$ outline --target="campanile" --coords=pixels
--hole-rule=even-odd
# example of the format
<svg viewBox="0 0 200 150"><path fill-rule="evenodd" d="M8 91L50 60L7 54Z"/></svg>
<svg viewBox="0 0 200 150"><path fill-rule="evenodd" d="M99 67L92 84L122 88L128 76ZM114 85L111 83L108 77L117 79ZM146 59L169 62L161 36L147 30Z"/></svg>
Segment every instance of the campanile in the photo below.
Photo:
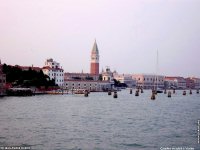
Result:
<svg viewBox="0 0 200 150"><path fill-rule="evenodd" d="M95 40L91 53L91 60L90 73L94 75L99 75L99 52L98 47L96 41L97 40Z"/></svg>

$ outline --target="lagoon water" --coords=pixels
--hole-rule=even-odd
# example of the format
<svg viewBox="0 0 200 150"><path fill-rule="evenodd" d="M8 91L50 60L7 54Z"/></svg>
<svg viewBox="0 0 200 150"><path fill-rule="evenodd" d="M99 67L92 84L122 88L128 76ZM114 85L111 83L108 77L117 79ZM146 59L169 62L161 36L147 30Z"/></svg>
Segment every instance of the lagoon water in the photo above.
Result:
<svg viewBox="0 0 200 150"><path fill-rule="evenodd" d="M176 91L176 94L172 94L172 98L168 98L166 94L159 94L154 101L150 100L150 91L146 91L138 97L135 97L134 93L131 95L127 89L117 93L119 98L115 99L105 93L90 93L89 97L85 97L78 95L42 95L30 97L8 97L0 98L0 147L5 146L14 146L31 147L31 149L43 150L131 150L149 150L169 148L189 148L200 149L200 144L197 143L197 122L200 118L200 94L196 94L196 90L192 95L182 96L182 91Z"/></svg>

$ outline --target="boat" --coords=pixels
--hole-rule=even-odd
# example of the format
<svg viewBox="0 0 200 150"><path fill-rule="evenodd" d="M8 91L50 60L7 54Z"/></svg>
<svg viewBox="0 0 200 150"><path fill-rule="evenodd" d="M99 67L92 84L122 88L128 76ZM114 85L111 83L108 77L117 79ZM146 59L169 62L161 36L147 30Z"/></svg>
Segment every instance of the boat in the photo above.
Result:
<svg viewBox="0 0 200 150"><path fill-rule="evenodd" d="M163 90L161 88L157 88L156 92L159 93L163 93Z"/></svg>
<svg viewBox="0 0 200 150"><path fill-rule="evenodd" d="M87 90L85 89L74 89L73 92L75 94L85 94Z"/></svg>

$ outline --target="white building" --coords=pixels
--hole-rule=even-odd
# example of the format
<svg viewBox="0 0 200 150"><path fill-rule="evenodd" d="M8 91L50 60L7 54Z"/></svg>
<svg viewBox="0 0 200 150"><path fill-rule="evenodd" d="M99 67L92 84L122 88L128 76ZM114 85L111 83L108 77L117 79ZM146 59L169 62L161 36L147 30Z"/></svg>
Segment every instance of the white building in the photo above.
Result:
<svg viewBox="0 0 200 150"><path fill-rule="evenodd" d="M66 72L68 73L64 73L64 80L76 80L74 79L79 80L92 80L96 81L99 80L99 75L87 73L82 73L84 72L80 73L72 73Z"/></svg>
<svg viewBox="0 0 200 150"><path fill-rule="evenodd" d="M186 80L182 77L165 77L165 82L167 82L168 86L167 88L171 88L182 89L186 89Z"/></svg>
<svg viewBox="0 0 200 150"><path fill-rule="evenodd" d="M164 76L160 75L156 75L144 74L136 74L132 75L132 78L136 80L136 86L141 87L143 87L145 89L153 89L154 87L163 88L164 88Z"/></svg>
<svg viewBox="0 0 200 150"><path fill-rule="evenodd" d="M194 82L194 85L195 89L200 89L200 78L193 77L191 78Z"/></svg>
<svg viewBox="0 0 200 150"><path fill-rule="evenodd" d="M119 83L124 83L130 88L137 86L136 85L136 80L131 77L133 76L129 75L121 74L116 73L114 74L113 75L114 79L116 79L116 80L121 82Z"/></svg>
<svg viewBox="0 0 200 150"><path fill-rule="evenodd" d="M48 59L45 61L45 65L42 69L43 73L49 76L51 80L53 79L55 80L55 84L56 84L61 87L64 85L64 70L61 68L59 63L55 61L51 58L49 59Z"/></svg>
<svg viewBox="0 0 200 150"><path fill-rule="evenodd" d="M65 80L64 87L64 89L70 90L75 89L86 89L90 91L102 91L107 89L111 89L111 83L106 81L102 81L86 80Z"/></svg>
<svg viewBox="0 0 200 150"><path fill-rule="evenodd" d="M102 71L102 81L108 81L114 83L113 78L114 80L113 75L113 71L112 73L109 67L108 68L107 66L106 71Z"/></svg>

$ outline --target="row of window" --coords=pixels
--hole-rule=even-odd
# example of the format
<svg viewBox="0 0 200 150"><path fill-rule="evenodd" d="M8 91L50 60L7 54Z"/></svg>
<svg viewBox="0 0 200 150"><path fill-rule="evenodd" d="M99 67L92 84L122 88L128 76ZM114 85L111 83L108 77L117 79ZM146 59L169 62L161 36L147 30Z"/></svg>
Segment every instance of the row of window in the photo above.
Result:
<svg viewBox="0 0 200 150"><path fill-rule="evenodd" d="M64 82L64 80L58 80L57 78L56 82Z"/></svg>
<svg viewBox="0 0 200 150"><path fill-rule="evenodd" d="M50 75L55 76L64 76L64 74L59 74L61 75L54 73L50 74L49 72L49 77Z"/></svg>
<svg viewBox="0 0 200 150"><path fill-rule="evenodd" d="M143 80L146 81L144 80L151 81L157 81L157 79L160 83L162 81L163 82L165 80L160 80L159 78L159 81L156 77L156 79L152 78L145 78L147 79L144 78ZM140 79L139 77L138 80L140 80ZM142 77L141 79L142 81Z"/></svg>
<svg viewBox="0 0 200 150"><path fill-rule="evenodd" d="M55 72L63 72L63 70L52 70Z"/></svg>
<svg viewBox="0 0 200 150"><path fill-rule="evenodd" d="M1 80L0 78L0 83L5 83L7 81L5 80Z"/></svg>
<svg viewBox="0 0 200 150"><path fill-rule="evenodd" d="M81 86L80 82L78 85L79 86ZM74 84L73 82L72 86L76 85ZM68 86L67 82L66 85L67 86ZM83 85L86 86L86 84ZM92 84L89 85L92 86ZM97 84L94 85L97 86Z"/></svg>

